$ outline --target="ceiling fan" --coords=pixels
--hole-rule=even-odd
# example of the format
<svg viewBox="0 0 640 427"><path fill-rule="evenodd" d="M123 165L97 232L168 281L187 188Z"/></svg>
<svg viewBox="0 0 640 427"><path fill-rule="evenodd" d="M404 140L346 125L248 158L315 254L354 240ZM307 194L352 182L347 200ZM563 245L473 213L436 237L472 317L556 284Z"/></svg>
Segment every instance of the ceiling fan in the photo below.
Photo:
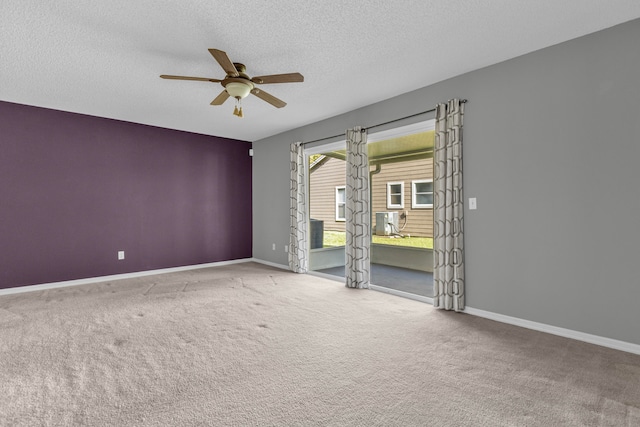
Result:
<svg viewBox="0 0 640 427"><path fill-rule="evenodd" d="M278 108L284 107L286 103L270 94L255 86L257 85L264 84L298 82L304 82L304 77L299 73L293 73L259 76L251 78L246 74L246 68L244 64L232 62L224 51L213 49L208 49L210 53L227 74L223 80L211 78L167 75L160 75L161 78L167 79L205 81L219 83L225 88L209 105L221 105L230 97L236 98L236 106L233 114L239 117L243 117L241 99L245 98L250 93Z"/></svg>

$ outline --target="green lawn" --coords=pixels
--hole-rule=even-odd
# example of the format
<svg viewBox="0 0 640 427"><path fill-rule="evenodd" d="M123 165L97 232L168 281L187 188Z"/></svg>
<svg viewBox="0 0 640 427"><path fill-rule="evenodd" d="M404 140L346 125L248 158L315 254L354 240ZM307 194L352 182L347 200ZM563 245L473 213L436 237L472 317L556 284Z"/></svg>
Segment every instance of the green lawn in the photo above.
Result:
<svg viewBox="0 0 640 427"><path fill-rule="evenodd" d="M424 248L433 249L433 238L427 237L416 237L394 238L372 235L372 243L379 244ZM324 230L323 243L324 247L345 246L346 237L344 232L332 231Z"/></svg>

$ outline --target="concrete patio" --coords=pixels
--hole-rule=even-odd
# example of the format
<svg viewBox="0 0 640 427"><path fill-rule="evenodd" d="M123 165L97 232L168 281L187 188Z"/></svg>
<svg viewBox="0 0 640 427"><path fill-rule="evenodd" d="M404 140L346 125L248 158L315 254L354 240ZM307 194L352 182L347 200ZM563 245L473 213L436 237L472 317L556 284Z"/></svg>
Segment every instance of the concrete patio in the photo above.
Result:
<svg viewBox="0 0 640 427"><path fill-rule="evenodd" d="M374 263L371 263L371 283L375 285L430 298L433 296L433 273ZM342 277L346 276L344 266L315 270L317 272Z"/></svg>

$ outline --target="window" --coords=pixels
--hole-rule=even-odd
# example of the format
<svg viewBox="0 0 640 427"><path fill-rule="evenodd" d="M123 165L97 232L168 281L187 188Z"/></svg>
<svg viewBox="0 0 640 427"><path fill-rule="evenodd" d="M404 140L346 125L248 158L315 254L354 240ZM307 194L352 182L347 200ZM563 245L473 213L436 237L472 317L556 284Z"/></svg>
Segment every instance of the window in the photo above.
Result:
<svg viewBox="0 0 640 427"><path fill-rule="evenodd" d="M421 208L433 208L433 180L412 180L412 209Z"/></svg>
<svg viewBox="0 0 640 427"><path fill-rule="evenodd" d="M335 188L335 217L336 221L345 221L346 219L345 215L346 193L345 186L339 186Z"/></svg>
<svg viewBox="0 0 640 427"><path fill-rule="evenodd" d="M387 185L387 209L400 209L404 208L404 182L388 182Z"/></svg>

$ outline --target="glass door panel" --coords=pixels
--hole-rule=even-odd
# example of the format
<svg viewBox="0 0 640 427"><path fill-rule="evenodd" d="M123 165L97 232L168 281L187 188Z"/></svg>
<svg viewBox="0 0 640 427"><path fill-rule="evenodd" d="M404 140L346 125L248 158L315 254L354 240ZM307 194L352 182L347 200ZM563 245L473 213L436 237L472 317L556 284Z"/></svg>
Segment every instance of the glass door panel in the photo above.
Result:
<svg viewBox="0 0 640 427"><path fill-rule="evenodd" d="M309 180L309 222L310 250L309 254L310 270L329 275L344 277L345 255L345 208L346 196L345 191L346 173L344 143L333 144L325 150L319 149L313 150L308 154Z"/></svg>
<svg viewBox="0 0 640 427"><path fill-rule="evenodd" d="M370 169L372 242L371 249L371 283L388 289L432 298L433 290L433 153L434 131L427 126L427 130L395 135L389 138L377 138L373 135L368 146Z"/></svg>

